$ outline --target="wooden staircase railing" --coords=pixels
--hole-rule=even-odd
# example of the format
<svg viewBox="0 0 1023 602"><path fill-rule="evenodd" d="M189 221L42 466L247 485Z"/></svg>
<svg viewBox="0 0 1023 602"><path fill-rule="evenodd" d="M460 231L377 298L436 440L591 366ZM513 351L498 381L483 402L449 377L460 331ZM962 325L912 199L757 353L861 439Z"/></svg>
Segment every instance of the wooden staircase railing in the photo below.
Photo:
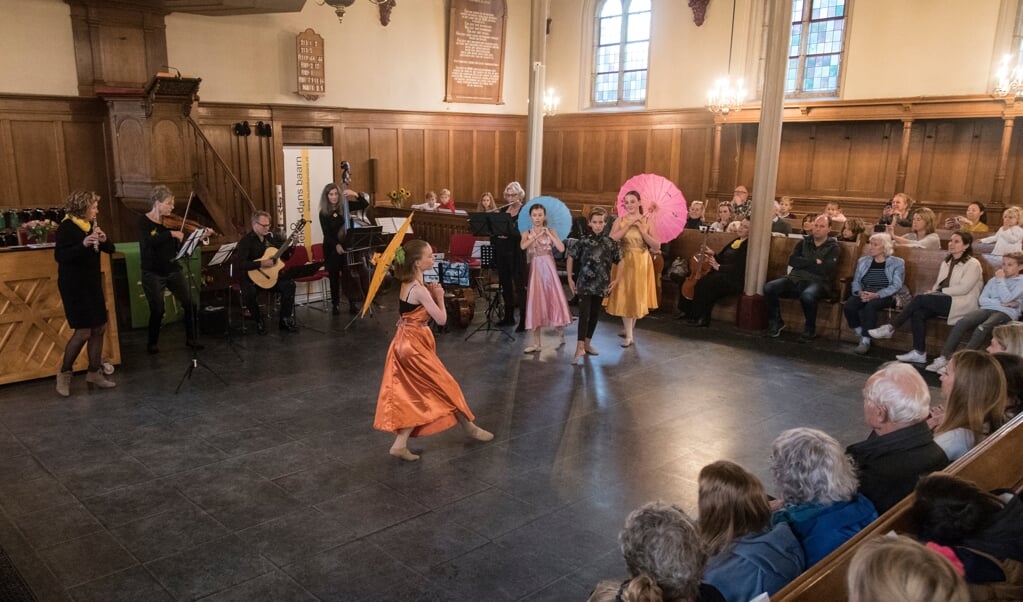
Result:
<svg viewBox="0 0 1023 602"><path fill-rule="evenodd" d="M249 214L257 209L249 194L230 168L205 135L199 124L189 115L187 119L192 135L192 155L193 187L202 204L215 224L215 228L229 240L235 240L247 231Z"/></svg>

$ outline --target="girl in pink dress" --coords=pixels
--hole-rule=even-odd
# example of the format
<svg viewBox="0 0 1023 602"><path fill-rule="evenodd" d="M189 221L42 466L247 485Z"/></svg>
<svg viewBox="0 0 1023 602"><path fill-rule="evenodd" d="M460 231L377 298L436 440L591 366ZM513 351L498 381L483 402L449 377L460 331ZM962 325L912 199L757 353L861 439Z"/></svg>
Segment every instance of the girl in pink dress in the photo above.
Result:
<svg viewBox="0 0 1023 602"><path fill-rule="evenodd" d="M554 261L552 248L564 253L565 247L556 232L546 227L546 209L542 204L536 204L531 207L529 215L534 227L521 235L521 248L527 252L527 259L531 267L527 286L526 313L525 325L533 332L533 344L525 348L524 353L533 353L541 350L541 327L557 327L561 344L564 345L564 326L572 323L572 317Z"/></svg>

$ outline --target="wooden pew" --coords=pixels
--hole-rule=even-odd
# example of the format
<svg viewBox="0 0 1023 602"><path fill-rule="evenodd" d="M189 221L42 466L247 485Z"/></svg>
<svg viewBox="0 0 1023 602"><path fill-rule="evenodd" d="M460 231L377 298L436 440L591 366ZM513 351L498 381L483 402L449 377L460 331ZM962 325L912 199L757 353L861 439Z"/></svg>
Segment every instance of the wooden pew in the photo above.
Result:
<svg viewBox="0 0 1023 602"><path fill-rule="evenodd" d="M891 531L912 534L909 512L915 497L911 494L872 523L862 531L826 557L772 597L772 601L842 601L848 599L846 588L846 576L851 559L862 543ZM947 468L942 472L975 482L982 490L1016 487L1023 479L1023 464L1019 452L1023 445L1023 413L1005 425Z"/></svg>

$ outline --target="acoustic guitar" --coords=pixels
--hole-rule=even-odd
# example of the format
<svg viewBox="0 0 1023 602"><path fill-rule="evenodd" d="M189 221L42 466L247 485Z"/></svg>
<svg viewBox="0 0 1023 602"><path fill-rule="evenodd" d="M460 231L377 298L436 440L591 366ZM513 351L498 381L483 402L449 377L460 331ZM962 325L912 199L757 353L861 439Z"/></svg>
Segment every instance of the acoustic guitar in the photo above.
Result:
<svg viewBox="0 0 1023 602"><path fill-rule="evenodd" d="M265 251L263 256L256 261L260 262L269 259L274 261L274 265L268 268L260 267L248 271L248 275L251 281L257 286L264 289L271 289L277 284L280 271L285 267L285 263L279 258L294 244L301 229L308 221L300 218L293 226L291 233L279 249L268 247Z"/></svg>

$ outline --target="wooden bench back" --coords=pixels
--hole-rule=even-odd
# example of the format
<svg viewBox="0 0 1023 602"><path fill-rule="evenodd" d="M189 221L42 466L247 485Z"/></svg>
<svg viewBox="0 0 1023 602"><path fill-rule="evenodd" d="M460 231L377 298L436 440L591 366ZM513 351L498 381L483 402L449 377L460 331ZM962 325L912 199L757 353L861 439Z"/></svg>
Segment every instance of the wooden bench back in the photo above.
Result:
<svg viewBox="0 0 1023 602"><path fill-rule="evenodd" d="M822 560L772 597L772 601L843 601L848 599L846 588L846 576L851 559L862 543L891 531L912 534L909 512L915 499L912 493L878 518L866 528ZM1023 413L1005 425L947 468L943 472L974 482L983 490L1017 487L1023 477L1023 463L1019 451L1023 446Z"/></svg>

